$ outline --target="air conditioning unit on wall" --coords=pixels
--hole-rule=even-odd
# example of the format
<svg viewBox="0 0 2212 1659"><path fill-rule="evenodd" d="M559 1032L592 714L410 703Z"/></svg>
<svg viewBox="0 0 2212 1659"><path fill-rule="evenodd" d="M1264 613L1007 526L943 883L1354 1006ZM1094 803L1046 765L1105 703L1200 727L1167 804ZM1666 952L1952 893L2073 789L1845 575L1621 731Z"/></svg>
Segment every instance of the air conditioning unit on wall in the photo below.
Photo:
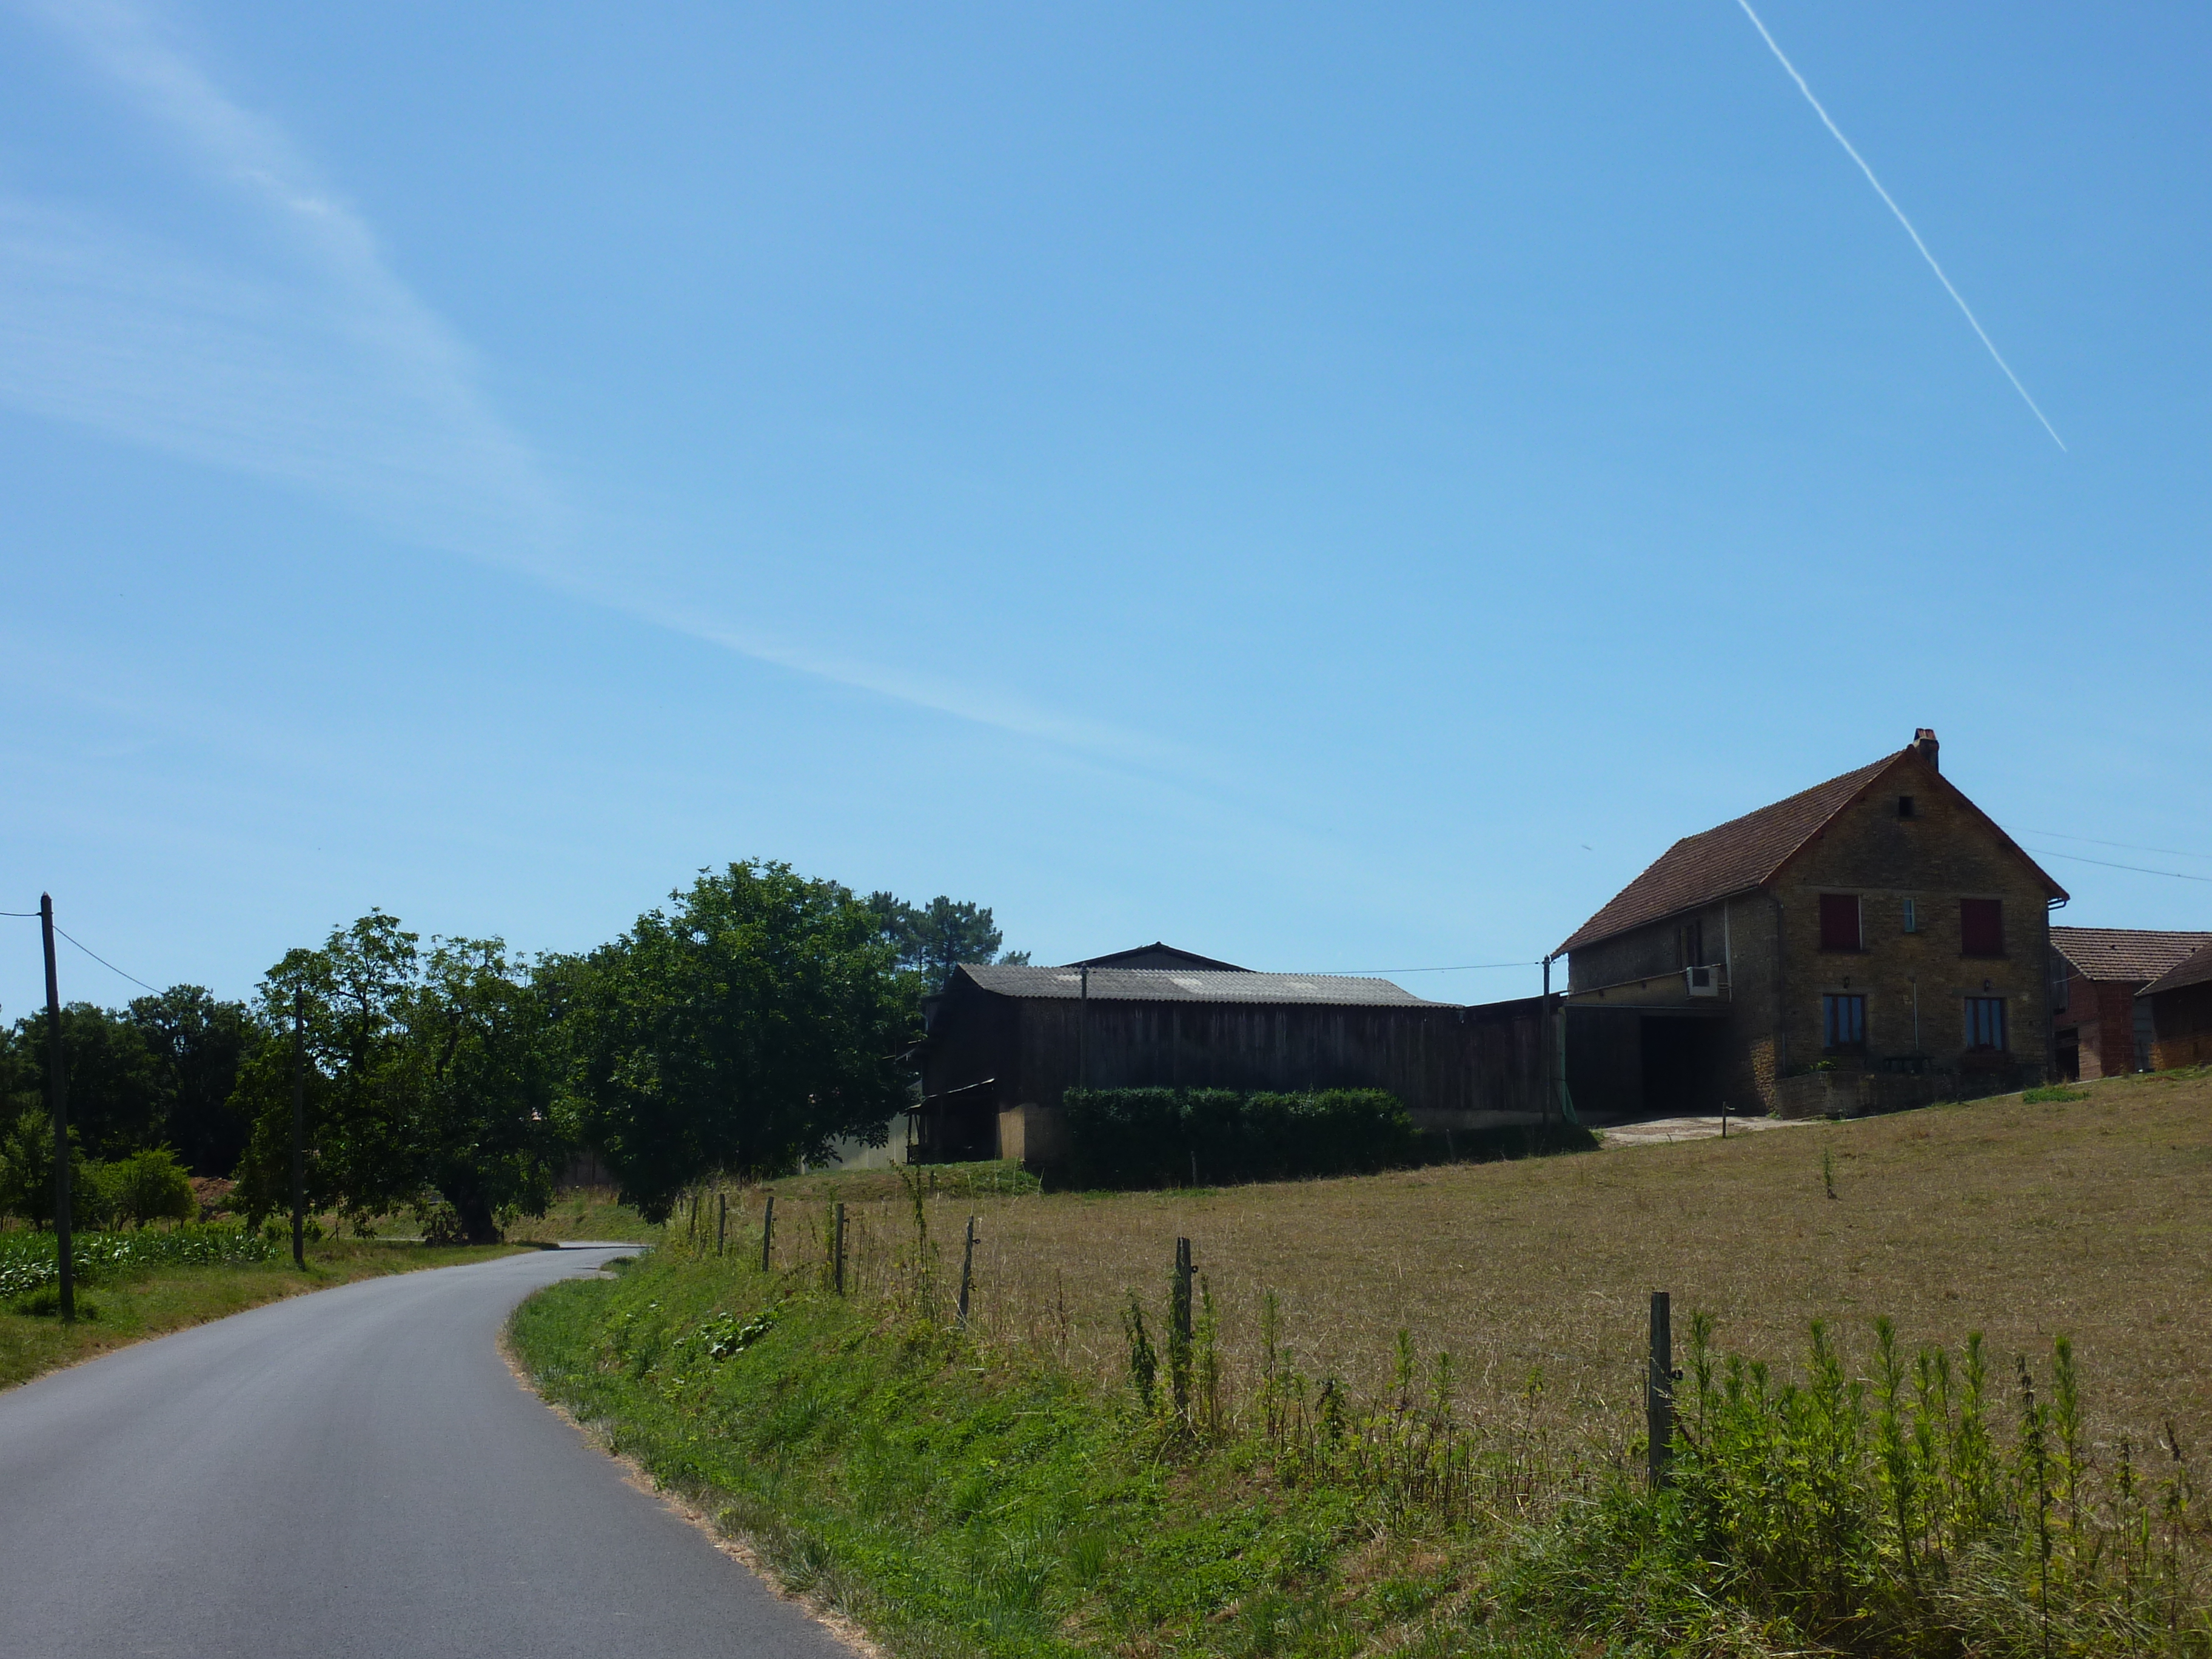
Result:
<svg viewBox="0 0 2212 1659"><path fill-rule="evenodd" d="M1691 998L1717 998L1720 994L1720 976L1718 968L1710 965L1691 966L1685 969L1687 994Z"/></svg>

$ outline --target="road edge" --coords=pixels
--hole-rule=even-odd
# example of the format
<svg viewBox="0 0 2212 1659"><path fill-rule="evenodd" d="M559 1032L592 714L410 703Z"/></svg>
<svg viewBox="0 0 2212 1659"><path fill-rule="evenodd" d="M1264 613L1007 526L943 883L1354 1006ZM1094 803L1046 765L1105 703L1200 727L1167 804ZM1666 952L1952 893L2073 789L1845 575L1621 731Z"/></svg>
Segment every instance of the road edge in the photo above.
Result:
<svg viewBox="0 0 2212 1659"><path fill-rule="evenodd" d="M704 1534L717 1552L747 1571L777 1599L796 1607L860 1659L895 1659L856 1620L816 1596L793 1590L774 1572L748 1533L726 1528L720 1521L683 1494L661 1485L637 1461L615 1449L607 1433L580 1419L539 1389L510 1342L507 1323L503 1322L495 1336L495 1350L520 1389L576 1434L584 1443L614 1464L626 1483Z"/></svg>

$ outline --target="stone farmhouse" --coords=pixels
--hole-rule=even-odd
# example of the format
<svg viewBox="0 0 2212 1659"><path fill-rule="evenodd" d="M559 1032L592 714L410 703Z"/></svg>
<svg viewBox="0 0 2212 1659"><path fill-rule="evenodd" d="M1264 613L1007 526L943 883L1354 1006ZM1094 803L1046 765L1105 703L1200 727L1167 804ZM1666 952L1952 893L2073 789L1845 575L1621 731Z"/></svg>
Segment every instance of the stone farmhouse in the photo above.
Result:
<svg viewBox="0 0 2212 1659"><path fill-rule="evenodd" d="M1923 728L1905 750L1674 845L1559 947L1568 961L1565 1078L1576 1104L1585 1115L1732 1110L1791 1115L1885 1109L1930 1099L2003 1091L2043 1079L2051 1052L2049 910L2066 902L2066 892L1941 772L1936 733Z"/></svg>
<svg viewBox="0 0 2212 1659"><path fill-rule="evenodd" d="M2067 1080L2087 1080L2151 1068L2154 1036L2151 1005L2137 994L2212 943L2212 933L2052 927L2051 975L2056 1076Z"/></svg>

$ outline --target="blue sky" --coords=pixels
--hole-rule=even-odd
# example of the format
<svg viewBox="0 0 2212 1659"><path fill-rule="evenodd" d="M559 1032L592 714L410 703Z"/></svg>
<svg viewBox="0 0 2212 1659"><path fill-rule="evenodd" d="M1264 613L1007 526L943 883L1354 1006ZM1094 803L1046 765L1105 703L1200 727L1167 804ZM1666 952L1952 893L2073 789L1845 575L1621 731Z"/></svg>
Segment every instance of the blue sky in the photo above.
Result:
<svg viewBox="0 0 2212 1659"><path fill-rule="evenodd" d="M51 887L70 932L133 975L241 994L283 949L377 905L428 933L498 934L530 951L599 943L702 866L763 855L867 888L977 898L1043 961L1166 939L1260 968L1376 970L1534 960L1672 841L1940 730L1947 773L2049 861L2081 924L2212 927L2206 580L2210 15L2148 6L1763 4L1765 23L1919 232L2065 446L2054 442L1734 0L1655 6L871 8L146 5L0 5L0 672L5 908ZM1474 1001L1534 989L1529 968L1406 975L1423 994ZM0 963L0 1010L21 1014L40 994L33 933ZM65 994L119 1001L134 988L71 953Z"/></svg>

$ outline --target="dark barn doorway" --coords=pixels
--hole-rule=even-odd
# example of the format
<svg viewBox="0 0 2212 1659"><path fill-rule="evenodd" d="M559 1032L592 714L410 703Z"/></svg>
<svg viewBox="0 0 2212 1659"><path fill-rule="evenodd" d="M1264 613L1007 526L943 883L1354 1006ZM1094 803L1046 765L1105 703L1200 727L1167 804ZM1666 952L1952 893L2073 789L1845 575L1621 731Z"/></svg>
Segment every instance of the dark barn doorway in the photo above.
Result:
<svg viewBox="0 0 2212 1659"><path fill-rule="evenodd" d="M1641 1091L1644 1111L1653 1117L1710 1114L1718 1110L1723 1022L1711 1018L1644 1016L1641 1031Z"/></svg>

